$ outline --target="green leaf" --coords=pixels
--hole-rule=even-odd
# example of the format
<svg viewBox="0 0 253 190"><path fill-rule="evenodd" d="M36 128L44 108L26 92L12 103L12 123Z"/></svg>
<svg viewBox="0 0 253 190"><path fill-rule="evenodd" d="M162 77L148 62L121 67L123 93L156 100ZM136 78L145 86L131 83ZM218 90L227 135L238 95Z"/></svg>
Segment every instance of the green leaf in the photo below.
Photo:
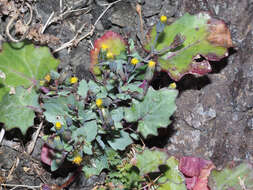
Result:
<svg viewBox="0 0 253 190"><path fill-rule="evenodd" d="M58 121L62 123L60 124L65 124L65 118L67 117L71 117L69 113L69 111L70 111L68 107L69 101L68 97L60 96L59 97L46 99L45 98L43 107L46 111L44 113L46 120L54 124L55 123Z"/></svg>
<svg viewBox="0 0 253 190"><path fill-rule="evenodd" d="M90 80L88 84L89 88L89 90L95 94L98 94L96 93L100 92L100 87L97 83L92 80Z"/></svg>
<svg viewBox="0 0 253 190"><path fill-rule="evenodd" d="M82 123L86 121L93 120L97 118L96 114L91 110L87 110L79 109L78 112L80 119Z"/></svg>
<svg viewBox="0 0 253 190"><path fill-rule="evenodd" d="M22 87L17 87L16 90L15 94L11 95L10 94L6 94L3 98L3 100L0 104L0 122L4 123L6 125L4 125L7 131L13 128L19 128L21 131L24 136L28 128L34 124L34 120L35 114L33 109L31 108L37 109L41 108L40 107L38 103L38 96L35 91L36 90L32 89L27 90Z"/></svg>
<svg viewBox="0 0 253 190"><path fill-rule="evenodd" d="M253 169L252 164L248 163L241 163L241 164L235 167L228 166L220 171L216 170L212 170L212 171L208 179L208 184L211 190L218 190L237 189L235 190L253 189ZM242 183L246 186L243 189Z"/></svg>
<svg viewBox="0 0 253 190"><path fill-rule="evenodd" d="M73 132L72 137L73 139L77 139L79 137L84 137L85 142L92 142L96 137L98 128L97 125L96 121L92 121L88 122L85 122L83 126L77 129Z"/></svg>
<svg viewBox="0 0 253 190"><path fill-rule="evenodd" d="M138 122L138 130L146 139L148 135L157 135L157 129L163 127L167 127L171 122L170 117L176 109L175 100L177 96L178 92L177 90L164 88L156 91L150 86L147 93L142 102L136 101L138 100L133 99L132 104L130 108L125 108L125 117L126 121L131 122Z"/></svg>
<svg viewBox="0 0 253 190"><path fill-rule="evenodd" d="M142 153L138 153L136 156L136 165L139 169L140 171L140 175L143 176L146 174L153 172L155 172L159 171L158 167L163 164L164 164L167 158L167 154L164 152L157 150L153 150L145 149Z"/></svg>
<svg viewBox="0 0 253 190"><path fill-rule="evenodd" d="M128 133L123 131L120 131L120 135L121 136L117 137L112 138L114 139L108 140L108 144L115 150L125 150L125 148L129 145L133 143L133 142Z"/></svg>
<svg viewBox="0 0 253 190"><path fill-rule="evenodd" d="M94 157L90 159L90 160L86 162L88 163L84 163L84 165L82 169L85 174L86 177L88 178L94 175L99 175L102 170L108 168L109 168L106 156L104 155L100 155L102 156L99 156L95 158Z"/></svg>
<svg viewBox="0 0 253 190"><path fill-rule="evenodd" d="M86 143L83 148L83 152L86 154L91 155L93 154L92 149L92 145L90 143Z"/></svg>
<svg viewBox="0 0 253 190"><path fill-rule="evenodd" d="M91 122L87 122L85 123L83 129L84 127L83 135L86 135L86 140L89 142L93 141L96 137L97 133L97 127L98 129L96 121L89 121Z"/></svg>
<svg viewBox="0 0 253 190"><path fill-rule="evenodd" d="M52 161L51 168L51 170L52 172L57 170L60 166L59 163L58 165L55 159Z"/></svg>
<svg viewBox="0 0 253 190"><path fill-rule="evenodd" d="M0 54L0 70L4 72L6 76L5 84L0 82L0 102L5 92L9 91L7 87L12 87L23 86L26 88L32 85L36 84L36 80L42 79L44 76L52 70L56 69L60 61L56 59L51 55L49 48L45 47L34 47L34 45L22 42L20 43L4 43L2 52Z"/></svg>
<svg viewBox="0 0 253 190"><path fill-rule="evenodd" d="M172 24L165 26L164 31L159 34L155 48L155 52L158 53L160 52L158 59L160 65L163 70L167 71L171 78L175 80L180 80L181 77L188 73L196 74L201 75L205 74L211 71L210 63L207 60L217 61L226 56L227 56L227 48L232 47L232 42L229 30L226 26L224 22L210 17L210 15L205 12L194 15L186 14ZM157 34L156 30L156 26L154 26L151 31L150 36L150 42L146 45L145 49L151 50L151 48L154 44ZM208 59L201 62L198 62L194 60L197 55L201 55ZM180 36L184 39L183 43L178 36Z"/></svg>
<svg viewBox="0 0 253 190"><path fill-rule="evenodd" d="M143 93L143 89L139 87L142 83L143 82L136 82L132 83L122 86L121 90L123 91L127 91L134 92Z"/></svg>
<svg viewBox="0 0 253 190"><path fill-rule="evenodd" d="M114 122L120 122L124 117L124 109L121 107L119 107L115 109L110 112L111 114L111 116Z"/></svg>
<svg viewBox="0 0 253 190"><path fill-rule="evenodd" d="M159 178L158 180L159 186L157 189L158 190L187 190L184 179L183 174L179 171L178 167L179 163L178 160L174 159L176 158L172 156L166 161L166 165L167 169L164 174L164 175Z"/></svg>
<svg viewBox="0 0 253 190"><path fill-rule="evenodd" d="M78 92L77 90L78 96L79 94L82 98L86 98L87 94L89 89L88 84L86 81L87 80L81 80L80 84L79 82Z"/></svg>

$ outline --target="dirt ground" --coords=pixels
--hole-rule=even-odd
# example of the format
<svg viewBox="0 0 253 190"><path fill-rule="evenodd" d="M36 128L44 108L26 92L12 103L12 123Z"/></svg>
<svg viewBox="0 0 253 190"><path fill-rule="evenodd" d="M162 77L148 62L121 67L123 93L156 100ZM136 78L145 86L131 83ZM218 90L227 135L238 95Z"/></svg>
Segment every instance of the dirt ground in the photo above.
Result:
<svg viewBox="0 0 253 190"><path fill-rule="evenodd" d="M64 12L68 8L81 10L66 14L57 21L51 24L45 29L44 34L52 35L59 39L58 44L48 43L52 51L58 50L54 55L61 60L60 70L69 75L74 73L80 78L90 77L87 71L89 64L89 52L95 39L102 35L107 30L112 30L120 33L124 36L133 38L139 45L142 38L150 26L154 25L161 15L166 15L172 20L181 16L187 12L193 14L203 11L208 11L214 17L224 20L231 32L234 48L230 49L230 56L220 61L212 63L212 72L205 76L197 78L190 75L185 76L177 85L180 93L177 103L178 108L173 117L173 123L168 130L168 135L161 140L161 137L149 140L166 146L170 153L176 155L187 155L198 156L212 160L217 167L222 167L229 161L236 161L247 160L253 162L253 41L253 0L247 0L236 1L232 0L122 0L110 7L97 23L92 36L85 38L73 47L57 50L63 44L73 39L80 30L78 38L87 35L92 29L92 25L97 21L99 17L112 1L100 0L88 0L80 1L63 1L62 9ZM25 147L21 146L19 141L15 142L5 139L0 148L0 181L8 177L8 183L38 186L42 183L63 184L69 174L61 170L56 174L49 173L49 169L40 164L40 150L42 142L40 137L31 157L22 153ZM34 10L32 25L45 24L50 16L54 12L55 17L61 13L60 1L50 0L43 0L37 1L27 0ZM87 180L82 178L68 189L91 189L95 183L103 180L104 175ZM9 40L6 34L5 29L11 17L2 15L0 25L0 36L5 40ZM139 15L136 11L136 2L142 7L143 30L142 32ZM167 85L169 78L162 73L157 82ZM15 4L20 6L25 3L20 0L15 0ZM24 13L29 10L25 5ZM17 150L9 147L15 147L16 144ZM26 189L23 187L15 189Z"/></svg>

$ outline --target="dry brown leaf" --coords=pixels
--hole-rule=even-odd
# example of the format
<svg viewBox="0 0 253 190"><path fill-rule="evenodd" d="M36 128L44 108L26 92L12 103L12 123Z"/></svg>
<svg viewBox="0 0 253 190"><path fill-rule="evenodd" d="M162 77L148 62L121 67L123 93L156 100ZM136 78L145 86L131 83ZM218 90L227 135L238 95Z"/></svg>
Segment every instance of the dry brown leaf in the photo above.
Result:
<svg viewBox="0 0 253 190"><path fill-rule="evenodd" d="M223 21L222 21L215 19L211 19L208 21L210 33L208 37L207 38L208 41L213 44L218 46L222 46L228 48L232 47L233 46L231 36L229 30Z"/></svg>

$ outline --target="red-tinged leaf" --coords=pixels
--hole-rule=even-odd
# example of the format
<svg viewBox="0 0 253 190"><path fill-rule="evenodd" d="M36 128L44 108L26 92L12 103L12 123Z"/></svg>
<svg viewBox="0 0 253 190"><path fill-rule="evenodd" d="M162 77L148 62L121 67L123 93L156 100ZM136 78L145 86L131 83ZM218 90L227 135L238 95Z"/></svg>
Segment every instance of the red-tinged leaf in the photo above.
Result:
<svg viewBox="0 0 253 190"><path fill-rule="evenodd" d="M181 79L184 75L189 74L203 75L211 71L211 68L208 61L217 61L229 55L227 49L233 46L229 30L224 22L213 18L207 13L203 12L195 15L186 14L172 24L165 27L162 33L161 32L157 38L156 26L153 27L148 38L149 41L145 47L147 50L151 50L154 46L155 51L159 53L158 58L158 62L161 68L168 73L171 78L177 81ZM203 56L206 60L202 62L196 62L195 57L200 55Z"/></svg>
<svg viewBox="0 0 253 190"><path fill-rule="evenodd" d="M186 177L185 180L185 184L186 182L187 189L193 189L196 183L197 183L198 177L194 176L192 177Z"/></svg>
<svg viewBox="0 0 253 190"><path fill-rule="evenodd" d="M91 50L90 55L91 58L90 71L94 73L94 74L98 74L99 72L99 68L96 66L95 66L98 62L99 53L101 49L103 46L106 47L106 51L112 53L114 57L119 55L123 52L126 51L126 43L122 37L118 34L112 31L108 31L101 37L96 40L94 44L94 49Z"/></svg>
<svg viewBox="0 0 253 190"><path fill-rule="evenodd" d="M182 157L181 159L180 157L179 169L183 174L189 177L198 176L200 175L200 172L203 167L207 164L211 163L211 161L208 161L200 158L194 157Z"/></svg>
<svg viewBox="0 0 253 190"><path fill-rule="evenodd" d="M44 144L41 151L41 161L46 164L50 166L51 166L52 162L52 156L54 152L52 149L45 144Z"/></svg>
<svg viewBox="0 0 253 190"><path fill-rule="evenodd" d="M208 178L211 172L211 170L215 168L215 167L211 162L205 165L201 170L200 174L197 179L197 181L194 187L193 186L193 190L209 190L208 185Z"/></svg>
<svg viewBox="0 0 253 190"><path fill-rule="evenodd" d="M210 161L195 157L182 157L180 160L179 167L179 169L186 177L187 175L186 180L187 189L192 190L209 190L208 185L208 176L209 176L212 169L215 168L215 167L211 161Z"/></svg>

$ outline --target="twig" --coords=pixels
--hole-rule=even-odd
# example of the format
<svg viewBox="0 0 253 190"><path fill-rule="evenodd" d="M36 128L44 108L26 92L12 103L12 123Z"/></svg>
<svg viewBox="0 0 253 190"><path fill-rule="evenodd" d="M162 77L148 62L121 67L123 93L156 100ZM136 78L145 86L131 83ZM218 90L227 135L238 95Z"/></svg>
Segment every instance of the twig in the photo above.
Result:
<svg viewBox="0 0 253 190"><path fill-rule="evenodd" d="M61 51L63 49L73 46L77 46L79 43L81 41L87 37L90 36L92 36L95 29L95 27L99 21L104 15L110 7L111 7L115 4L123 0L118 0L114 2L109 4L108 5L105 9L97 19L93 25L90 31L86 34L78 39L77 38L79 34L77 31L77 33L74 37L74 38L69 41L65 43L60 47L53 51L53 53L55 53ZM67 13L62 13L65 14Z"/></svg>
<svg viewBox="0 0 253 190"><path fill-rule="evenodd" d="M62 0L60 0L60 4L59 2L60 6L60 12L62 15L63 10L62 7L63 9L63 4Z"/></svg>
<svg viewBox="0 0 253 190"><path fill-rule="evenodd" d="M136 10L139 16L140 20L140 25L142 42L144 42L144 38L143 25L142 13L142 9L141 5L137 3L136 8Z"/></svg>
<svg viewBox="0 0 253 190"><path fill-rule="evenodd" d="M65 43L60 47L53 51L53 53L55 53L63 49L73 46L74 44L78 44L79 43L78 39L76 42L76 40L78 36L80 32L81 34L81 32L86 25L85 23L78 31L76 35L69 41ZM86 38L88 35L90 35L91 31L93 32L93 30L90 31L90 32L85 35Z"/></svg>
<svg viewBox="0 0 253 190"><path fill-rule="evenodd" d="M118 0L114 2L109 4L104 11L103 11L94 24L95 27L96 25L99 21L104 15L110 7L119 2L123 0Z"/></svg>
<svg viewBox="0 0 253 190"><path fill-rule="evenodd" d="M43 125L43 122L41 122L36 132L33 136L32 138L32 142L27 146L27 153L30 154L33 152L37 139L41 129Z"/></svg>
<svg viewBox="0 0 253 190"><path fill-rule="evenodd" d="M6 187L13 187L17 188L18 187L22 187L30 189L40 189L41 187L41 185L37 186L22 185L14 184L0 184L1 186Z"/></svg>
<svg viewBox="0 0 253 190"><path fill-rule="evenodd" d="M25 31L22 37L18 40L13 37L12 36L10 33L11 26L14 21L19 17L19 14L17 13L15 14L13 14L15 15L11 18L6 27L6 34L11 41L14 42L19 42L25 39L25 37L26 37L29 30L29 28ZM31 8L30 4L26 3L26 4L28 7L30 11L30 17L28 21L25 25L27 26L30 25L30 24L32 20L33 15L32 6Z"/></svg>
<svg viewBox="0 0 253 190"><path fill-rule="evenodd" d="M17 167L20 161L19 157L16 157L16 159L11 168L9 172L7 178L7 182L9 180L12 174Z"/></svg>
<svg viewBox="0 0 253 190"><path fill-rule="evenodd" d="M52 19L54 15L54 11L53 11L46 22L41 31L41 34L43 34L45 30L51 23L50 22Z"/></svg>
<svg viewBox="0 0 253 190"><path fill-rule="evenodd" d="M30 11L30 17L27 23L26 24L27 26L31 24L33 16L33 12L32 8L30 4L26 2L26 4Z"/></svg>
<svg viewBox="0 0 253 190"><path fill-rule="evenodd" d="M0 132L0 144L1 144L5 133L5 129L3 127Z"/></svg>

